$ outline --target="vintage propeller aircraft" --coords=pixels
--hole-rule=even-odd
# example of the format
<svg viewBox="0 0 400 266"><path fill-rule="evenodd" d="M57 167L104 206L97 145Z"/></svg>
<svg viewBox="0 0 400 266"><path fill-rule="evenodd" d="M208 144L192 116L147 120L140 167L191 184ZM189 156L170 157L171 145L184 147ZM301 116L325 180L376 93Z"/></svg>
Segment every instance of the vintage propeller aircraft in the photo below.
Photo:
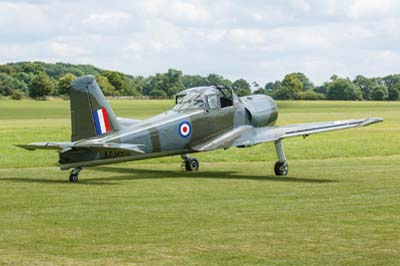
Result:
<svg viewBox="0 0 400 266"><path fill-rule="evenodd" d="M72 132L71 142L51 142L33 143L26 145L16 145L29 150L42 149L58 150L59 156L59 163L62 170L72 169L69 178L69 182L77 182L79 174L83 167L88 167L106 164L165 156L180 155L187 171L195 171L199 169L199 163L196 158L188 157L190 153L237 147L248 147L265 142L274 142L278 160L275 165L274 170L276 175L288 175L288 165L282 144L282 140L289 137L302 136L329 131L349 128L360 127L383 121L381 118L371 118L340 121L322 122L280 126L275 126L278 115L278 109L273 99L265 95L253 95L239 98L232 89L225 86L217 86L197 87L184 90L176 95L176 106L171 110L143 121L117 118L102 93L93 76L84 76L73 81L70 94Z"/></svg>

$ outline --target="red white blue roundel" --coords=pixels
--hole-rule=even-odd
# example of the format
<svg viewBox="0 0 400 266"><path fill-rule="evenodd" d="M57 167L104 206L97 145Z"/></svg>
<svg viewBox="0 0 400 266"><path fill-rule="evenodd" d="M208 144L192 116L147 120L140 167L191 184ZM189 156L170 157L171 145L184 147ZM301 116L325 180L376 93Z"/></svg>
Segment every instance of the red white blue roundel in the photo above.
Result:
<svg viewBox="0 0 400 266"><path fill-rule="evenodd" d="M192 130L191 125L189 122L185 121L184 121L179 124L179 133L181 137L185 138L189 136L190 136Z"/></svg>

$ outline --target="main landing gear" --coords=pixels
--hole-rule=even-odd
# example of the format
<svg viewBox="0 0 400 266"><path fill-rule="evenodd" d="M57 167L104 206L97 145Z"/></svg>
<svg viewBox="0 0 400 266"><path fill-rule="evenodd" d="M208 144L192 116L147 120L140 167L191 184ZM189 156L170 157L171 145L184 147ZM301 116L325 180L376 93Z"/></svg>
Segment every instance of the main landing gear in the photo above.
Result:
<svg viewBox="0 0 400 266"><path fill-rule="evenodd" d="M189 155L185 154L184 154L180 156L183 160L182 164L182 168L185 167L186 171L198 171L199 167L199 161L195 158L190 158Z"/></svg>
<svg viewBox="0 0 400 266"><path fill-rule="evenodd" d="M82 169L81 167L76 167L78 168L74 168L71 172L70 171L69 182L74 183L78 182L78 178L79 174Z"/></svg>
<svg viewBox="0 0 400 266"><path fill-rule="evenodd" d="M276 175L279 176L286 176L288 173L288 166L282 143L281 144L281 140L278 140L274 142L276 151L277 152L278 160L275 164L274 169Z"/></svg>

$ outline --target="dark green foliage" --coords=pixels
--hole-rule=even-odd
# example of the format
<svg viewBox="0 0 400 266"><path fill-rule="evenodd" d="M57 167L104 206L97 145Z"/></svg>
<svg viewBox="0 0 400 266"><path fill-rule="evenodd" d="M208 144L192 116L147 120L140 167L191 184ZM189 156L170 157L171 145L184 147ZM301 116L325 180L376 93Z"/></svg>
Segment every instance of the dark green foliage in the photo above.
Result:
<svg viewBox="0 0 400 266"><path fill-rule="evenodd" d="M76 76L70 73L68 73L59 79L57 88L58 90L58 94L63 95L69 95L70 90L71 88L71 84L76 78Z"/></svg>
<svg viewBox="0 0 400 266"><path fill-rule="evenodd" d="M172 96L184 89L184 86L182 82L182 72L178 70L173 69L169 69L167 73L164 76L164 89L162 89L166 92L167 96Z"/></svg>
<svg viewBox="0 0 400 266"><path fill-rule="evenodd" d="M327 87L329 83L325 82L323 85L315 87L313 90L314 91L317 93L318 93L322 94L326 96L327 94L328 87L327 89Z"/></svg>
<svg viewBox="0 0 400 266"><path fill-rule="evenodd" d="M185 89L182 79L182 72L174 69L169 69L167 73L158 73L154 76L150 76L147 80L147 83L143 86L142 92L144 95L157 96L162 96L162 97L166 96L171 97L181 90ZM156 91L153 94L152 91Z"/></svg>
<svg viewBox="0 0 400 266"><path fill-rule="evenodd" d="M314 85L305 74L299 72L290 74L296 76L298 80L302 83L302 87L304 91L309 90L315 89L313 88L315 87Z"/></svg>
<svg viewBox="0 0 400 266"><path fill-rule="evenodd" d="M0 65L0 73L4 73L10 75L16 71L15 68L8 65Z"/></svg>
<svg viewBox="0 0 400 266"><path fill-rule="evenodd" d="M259 89L253 91L253 94L267 94L269 91L263 88L259 88Z"/></svg>
<svg viewBox="0 0 400 266"><path fill-rule="evenodd" d="M306 90L305 92L301 92L298 96L298 99L305 100L322 100L326 99L324 94L315 92L316 91L310 90Z"/></svg>
<svg viewBox="0 0 400 266"><path fill-rule="evenodd" d="M376 85L370 90L369 97L372 100L380 100L378 101L385 100L388 96L388 88L384 85Z"/></svg>
<svg viewBox="0 0 400 266"><path fill-rule="evenodd" d="M297 99L298 97L298 92L289 87L283 86L279 86L275 92L273 94L274 98L280 100L290 100Z"/></svg>
<svg viewBox="0 0 400 266"><path fill-rule="evenodd" d="M27 86L25 83L25 82L19 80L5 73L0 73L0 94L4 96L8 96L12 95L13 91L16 90L26 90Z"/></svg>
<svg viewBox="0 0 400 266"><path fill-rule="evenodd" d="M352 82L350 80L341 78L335 78L334 80L327 85L327 99L332 100L361 100L362 98L362 94L361 89Z"/></svg>
<svg viewBox="0 0 400 266"><path fill-rule="evenodd" d="M400 83L400 74L395 74L393 75L389 75L381 79L384 84L388 87L390 88L398 86Z"/></svg>
<svg viewBox="0 0 400 266"><path fill-rule="evenodd" d="M203 77L199 75L183 75L182 78L182 82L185 88L189 88L202 86L206 86L208 85L208 81L206 77Z"/></svg>
<svg viewBox="0 0 400 266"><path fill-rule="evenodd" d="M231 81L218 74L212 73L207 76L195 75L184 75L180 70L170 69L165 73L160 73L147 77L127 75L120 72L100 69L90 65L77 65L62 63L51 64L42 62L19 62L0 65L0 95L11 96L15 90L20 90L29 96L40 98L49 95L68 95L69 85L73 78L88 74L94 75L105 95L119 95L134 96L145 95L161 97L171 97L181 90L193 87L213 85L224 85L234 88L239 96L251 94L250 83L244 79L239 79L232 83ZM352 81L333 75L328 82L316 87L305 74L298 72L286 74L282 81L268 82L263 88L256 82L251 83L255 94L259 93L268 95L277 99L299 99L312 100L319 99L358 100L362 99L367 100L399 100L400 94L400 74L389 75L381 78L369 78L359 75ZM38 97L38 87L32 88L31 84L35 84L34 80L38 81L37 76L43 76L44 72L47 76L46 83L50 89L40 92Z"/></svg>
<svg viewBox="0 0 400 266"><path fill-rule="evenodd" d="M45 72L41 72L33 79L29 87L30 87L30 96L35 99L40 98L44 99L46 95L50 95L53 93L54 89L54 85L50 78L49 77Z"/></svg>
<svg viewBox="0 0 400 266"><path fill-rule="evenodd" d="M400 83L398 84L396 85L398 86L393 86L388 88L388 100L390 100L395 101L400 99Z"/></svg>
<svg viewBox="0 0 400 266"><path fill-rule="evenodd" d="M277 85L276 83L280 81L276 81L275 83L271 82L266 83L265 88L264 86L265 90L267 90L272 91L276 89Z"/></svg>
<svg viewBox="0 0 400 266"><path fill-rule="evenodd" d="M236 80L232 85L232 88L237 91L236 92L238 96L244 96L249 95L251 94L251 90L250 85L247 81L243 79L238 79L240 80Z"/></svg>
<svg viewBox="0 0 400 266"><path fill-rule="evenodd" d="M123 95L126 88L126 85L123 74L119 72L113 71L103 71L101 74L107 78L109 82L115 89L115 94L119 95Z"/></svg>
<svg viewBox="0 0 400 266"><path fill-rule="evenodd" d="M215 74L209 74L207 77L208 84L206 85L224 85L230 87L232 87L232 82L229 80L224 78L223 76Z"/></svg>
<svg viewBox="0 0 400 266"><path fill-rule="evenodd" d="M287 74L282 81L276 88L274 95L276 99L288 100L299 99L299 95L303 90L304 89L303 84L296 73L290 73L292 74Z"/></svg>
<svg viewBox="0 0 400 266"><path fill-rule="evenodd" d="M358 75L353 81L353 83L359 87L360 87L361 90L363 95L363 99L369 100L367 99L369 99L372 88L378 84L374 81L375 80L369 79L361 75Z"/></svg>
<svg viewBox="0 0 400 266"><path fill-rule="evenodd" d="M115 95L115 87L111 84L106 76L98 75L95 77L97 83L101 89L104 95L109 96Z"/></svg>
<svg viewBox="0 0 400 266"><path fill-rule="evenodd" d="M24 91L17 89L18 90L14 90L11 96L11 99L16 100L22 100L26 95Z"/></svg>

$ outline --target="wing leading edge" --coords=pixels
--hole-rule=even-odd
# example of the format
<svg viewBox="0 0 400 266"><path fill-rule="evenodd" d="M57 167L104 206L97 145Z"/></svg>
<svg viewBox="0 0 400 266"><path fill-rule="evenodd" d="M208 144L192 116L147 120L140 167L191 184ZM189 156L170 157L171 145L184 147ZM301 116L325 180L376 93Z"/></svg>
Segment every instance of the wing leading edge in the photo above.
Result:
<svg viewBox="0 0 400 266"><path fill-rule="evenodd" d="M280 126L271 126L256 128L249 126L244 126L234 129L216 137L213 139L201 144L191 147L197 151L204 151L222 148L237 147L247 147L265 142L270 142L286 138L300 136L307 136L313 134L337 130L367 126L376 123L382 122L383 118L368 118L364 119L359 119L310 123L299 124Z"/></svg>

